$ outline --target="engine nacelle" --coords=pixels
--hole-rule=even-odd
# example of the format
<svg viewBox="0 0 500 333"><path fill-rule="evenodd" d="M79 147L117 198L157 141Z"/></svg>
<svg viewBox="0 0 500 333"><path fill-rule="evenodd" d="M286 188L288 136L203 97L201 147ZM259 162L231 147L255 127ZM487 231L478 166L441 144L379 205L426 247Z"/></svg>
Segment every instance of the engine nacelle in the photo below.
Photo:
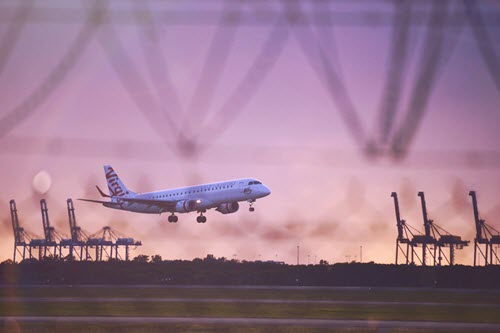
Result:
<svg viewBox="0 0 500 333"><path fill-rule="evenodd" d="M216 209L216 211L218 211L223 214L228 214L237 212L239 208L239 203L237 202L234 202L230 203L226 203L219 205Z"/></svg>
<svg viewBox="0 0 500 333"><path fill-rule="evenodd" d="M196 206L197 204L195 200L184 200L176 203L175 210L176 208L176 212L183 213L184 213L196 210Z"/></svg>

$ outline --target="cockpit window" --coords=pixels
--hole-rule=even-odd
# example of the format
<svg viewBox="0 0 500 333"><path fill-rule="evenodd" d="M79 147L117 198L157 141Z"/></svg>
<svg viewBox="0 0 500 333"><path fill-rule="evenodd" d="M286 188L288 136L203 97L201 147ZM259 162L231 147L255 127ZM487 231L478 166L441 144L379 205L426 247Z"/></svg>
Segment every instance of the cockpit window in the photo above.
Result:
<svg viewBox="0 0 500 333"><path fill-rule="evenodd" d="M253 185L255 183L252 181L247 184L249 185Z"/></svg>
<svg viewBox="0 0 500 333"><path fill-rule="evenodd" d="M254 184L263 184L261 182L257 181L255 181Z"/></svg>

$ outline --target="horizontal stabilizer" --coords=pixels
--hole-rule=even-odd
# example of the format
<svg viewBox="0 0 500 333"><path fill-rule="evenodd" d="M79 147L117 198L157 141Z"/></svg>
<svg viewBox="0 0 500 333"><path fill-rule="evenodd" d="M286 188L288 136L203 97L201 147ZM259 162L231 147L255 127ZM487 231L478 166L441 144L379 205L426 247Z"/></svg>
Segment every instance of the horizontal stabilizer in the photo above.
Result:
<svg viewBox="0 0 500 333"><path fill-rule="evenodd" d="M108 201L104 201L89 199L78 198L77 200L83 201L96 203L107 204L110 206L115 206L119 207L120 205L119 203L115 202Z"/></svg>

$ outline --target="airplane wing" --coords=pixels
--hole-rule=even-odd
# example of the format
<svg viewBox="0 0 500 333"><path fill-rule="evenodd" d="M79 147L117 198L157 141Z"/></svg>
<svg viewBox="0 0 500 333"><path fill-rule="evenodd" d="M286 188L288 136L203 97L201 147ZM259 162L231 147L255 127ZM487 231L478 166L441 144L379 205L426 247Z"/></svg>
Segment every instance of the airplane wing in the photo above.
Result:
<svg viewBox="0 0 500 333"><path fill-rule="evenodd" d="M138 203L166 208L166 210L171 211L175 209L176 201L155 200L149 199L130 198L116 197L109 197L113 199L117 199L121 202L105 201L96 200L88 199L84 199L80 198L77 200L90 202L95 203L107 204L109 206L116 206L122 208L123 202L126 202L126 206L134 203Z"/></svg>
<svg viewBox="0 0 500 333"><path fill-rule="evenodd" d="M112 197L110 198L115 199L123 201L130 203L139 203L148 205L152 205L161 207L170 208L174 208L177 203L180 200L174 200L170 201L164 200L157 200L151 199L137 198L117 197Z"/></svg>

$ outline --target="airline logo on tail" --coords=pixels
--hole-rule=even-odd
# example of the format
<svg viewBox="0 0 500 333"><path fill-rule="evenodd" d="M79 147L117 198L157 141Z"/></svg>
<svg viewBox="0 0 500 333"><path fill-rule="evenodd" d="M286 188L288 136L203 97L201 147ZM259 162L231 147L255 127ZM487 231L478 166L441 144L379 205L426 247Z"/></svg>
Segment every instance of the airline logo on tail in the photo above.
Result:
<svg viewBox="0 0 500 333"><path fill-rule="evenodd" d="M109 167L105 167L105 174L108 186L109 192L112 197L121 196L128 194L128 193L121 182L118 176L112 167L108 166Z"/></svg>
<svg viewBox="0 0 500 333"><path fill-rule="evenodd" d="M136 194L135 192L129 191L123 183L117 174L111 166L107 165L104 167L104 171L107 182L109 193L110 198L111 196L111 201L118 203L123 210L125 202L117 197L130 197Z"/></svg>

